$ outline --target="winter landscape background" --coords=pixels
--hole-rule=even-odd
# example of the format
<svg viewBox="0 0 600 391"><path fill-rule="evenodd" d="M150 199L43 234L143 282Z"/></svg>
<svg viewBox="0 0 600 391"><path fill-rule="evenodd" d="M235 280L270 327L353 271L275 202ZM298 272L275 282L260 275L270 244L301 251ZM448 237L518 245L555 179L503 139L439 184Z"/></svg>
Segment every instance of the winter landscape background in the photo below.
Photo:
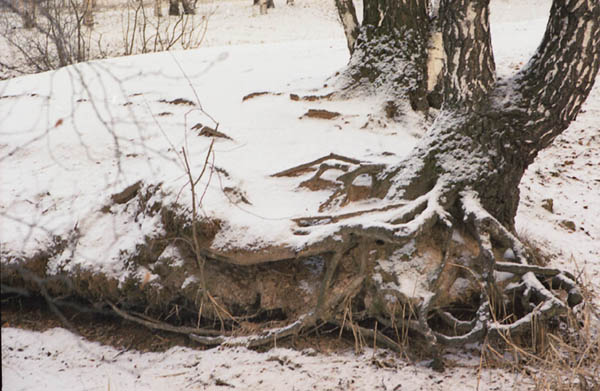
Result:
<svg viewBox="0 0 600 391"><path fill-rule="evenodd" d="M348 62L348 50L333 1L296 0L293 8L281 0L264 16L248 0L200 1L194 23L207 24L198 49L146 54L83 63L43 73L16 77L15 71L3 67L0 89L0 253L33 255L56 235L65 235L76 227L82 236L82 244L73 250L74 263L58 257L51 262L56 271L87 266L123 278L137 278L151 284L156 277L150 270L128 268L121 262L123 253L132 250L157 227L151 217L141 217L124 206L116 215L98 212L112 195L141 179L151 182L159 178L169 189L181 189L187 181L176 153L184 145L195 169L200 171L212 140L190 131L193 124L215 125L229 138L217 138L214 147L215 165L226 169L229 176L202 180L206 184L202 213L212 216L226 215L234 224L221 241L252 246L265 237L276 238L288 229L289 218L314 209L322 196L294 192L292 184L270 179L269 175L331 153L377 163L389 163L408 153L424 131L420 118L409 116L400 123L387 121L377 108L382 104L377 95L316 103L290 100L289 94L327 93L336 87L332 76ZM176 346L165 352L142 352L102 345L85 339L62 327L34 332L2 321L3 390L73 389L77 390L166 389L354 389L359 390L534 389L546 383L578 380L550 376L541 366L489 365L480 355L481 345L447 354L450 365L443 374L429 369L427 361L414 362L381 349L366 348L358 354L350 344L333 349L314 347L295 349L277 347L262 353L235 346L201 350ZM551 264L567 269L584 282L597 312L600 282L600 89L597 82L576 122L539 156L521 183L521 201L517 218L517 232L551 259ZM545 29L550 1L491 0L492 39L499 76L508 76L524 64L536 48ZM117 54L123 43L122 5L100 3L94 31ZM326 120L303 117L307 110L316 108L342 113L338 119ZM254 197L248 203L235 201L223 188L242 188ZM2 62L8 61L9 44L0 36ZM194 108L169 103L178 98L198 103ZM178 202L190 202L188 192L175 190ZM267 91L272 93L243 100L248 94ZM15 67L22 60L14 54Z"/></svg>

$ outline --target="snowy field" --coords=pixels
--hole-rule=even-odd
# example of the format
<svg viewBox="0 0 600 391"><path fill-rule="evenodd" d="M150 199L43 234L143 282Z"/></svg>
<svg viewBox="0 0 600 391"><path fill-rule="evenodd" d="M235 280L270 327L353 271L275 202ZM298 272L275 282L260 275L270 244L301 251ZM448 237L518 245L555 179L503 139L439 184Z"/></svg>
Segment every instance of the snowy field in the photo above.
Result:
<svg viewBox="0 0 600 391"><path fill-rule="evenodd" d="M413 364L398 359L381 349L374 353L370 348L360 355L348 352L317 353L311 349L300 351L276 348L262 354L241 348L223 348L201 351L178 347L163 353L140 353L133 351L120 351L83 340L63 329L52 329L42 333L34 333L12 328L2 328L2 358L4 390L22 390L176 390L376 390L476 390L478 383L481 390L527 389L533 382L521 376L498 370L479 371L479 359L457 356L460 367L450 369L441 374L426 368L424 363Z"/></svg>
<svg viewBox="0 0 600 391"><path fill-rule="evenodd" d="M214 217L226 216L232 225L217 245L260 249L266 236L273 242L289 240L290 218L315 213L323 194L296 191L296 181L269 177L274 173L334 152L372 163L390 163L409 152L422 132L420 120L408 116L402 124L389 124L383 118L378 97L318 102L290 100L288 94L321 95L333 90L331 78L348 60L346 43L331 0L297 0L293 8L281 0L263 17L246 1L201 2L203 7L214 7L203 49L127 57L89 63L0 82L0 252L29 256L48 245L54 235L67 236L76 228L81 237L78 247L51 260L50 268L58 272L81 266L123 278L135 276L153 281L156 277L146 269L126 269L121 254L133 251L144 238L159 233L156 221L122 205L111 205L111 214L100 211L116 193L141 179L146 183L161 183L174 202L190 203L180 152L185 147L194 172L200 172L211 141L191 128L198 123L215 128L230 138L218 138L214 146L214 164L228 173L203 179L203 215ZM241 348L221 348L203 351L177 347L163 353L120 351L85 340L61 328L35 332L2 326L2 381L4 390L188 390L250 389L255 390L352 390L533 389L532 379L519 373L482 368L477 354L447 356L454 365L441 374L428 369L425 363L410 363L380 349L363 353L299 351L277 348L261 354ZM553 263L579 275L597 295L600 289L600 88L597 83L576 122L530 167L521 184L521 202L517 218L517 231L550 255ZM533 52L544 31L549 1L492 0L492 35L499 75L509 75L521 66ZM333 120L302 118L307 110L318 108L342 114ZM179 98L195 102L196 106L172 103ZM274 92L242 101L249 93Z"/></svg>

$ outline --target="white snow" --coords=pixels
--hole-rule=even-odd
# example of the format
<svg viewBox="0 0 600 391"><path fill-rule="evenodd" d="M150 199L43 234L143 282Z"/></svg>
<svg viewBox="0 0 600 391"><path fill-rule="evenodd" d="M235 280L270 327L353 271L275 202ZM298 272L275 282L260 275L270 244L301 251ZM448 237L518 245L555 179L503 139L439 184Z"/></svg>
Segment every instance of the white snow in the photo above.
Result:
<svg viewBox="0 0 600 391"><path fill-rule="evenodd" d="M317 353L311 348L301 351L276 348L262 354L239 347L220 348L202 351L177 346L163 353L141 353L133 351L121 351L84 340L63 329L52 329L39 333L11 328L2 328L3 387L7 390L167 390L220 390L224 389L268 391L275 389L296 390L388 390L397 389L413 391L419 390L476 389L479 380L479 389L508 389L532 386L528 380L500 370L486 370L478 373L478 362L469 363L453 373L440 374L426 368L423 363L408 363L381 349L376 352L367 348L363 354L357 355L353 352Z"/></svg>
<svg viewBox="0 0 600 391"><path fill-rule="evenodd" d="M248 1L220 1L210 24L204 48L192 51L152 54L93 62L0 82L0 254L32 255L52 241L54 235L67 236L75 231L81 236L77 247L51 260L52 272L80 266L123 278L129 274L152 281L151 270L127 270L121 261L124 252L132 252L145 236L159 236L162 230L157 217L126 204L110 206L112 213L102 212L112 196L139 180L161 186L164 196L157 192L150 200L191 205L180 150L185 146L194 174L200 173L211 140L190 129L198 122L214 128L211 116L232 140L217 139L210 161L229 175L215 171L201 180L197 192L204 193L200 213L214 218L226 216L231 226L219 234L212 246L223 248L230 246L261 248L265 238L298 246L317 237L302 237L290 242L290 218L315 214L319 204L329 194L298 189L298 178L274 178L269 175L333 152L373 163L394 163L412 149L420 132L416 121L378 127L373 120L363 129L369 115L380 107L376 97L324 102L291 101L288 94L317 95L329 92L329 77L344 66L348 58L345 39L332 2L297 0L293 8L278 0L267 16L257 16ZM368 348L362 356L349 352L331 354L275 349L263 354L235 347L200 351L176 347L165 353L122 352L84 340L60 328L38 333L2 326L3 385L7 390L218 389L217 379L239 389L395 389L410 390L475 389L479 378L478 359L461 355L458 366L442 374L392 357L392 368L379 368L372 359L384 360ZM597 83L576 122L549 148L542 152L523 178L517 230L551 252L554 264L575 272L582 271L598 294L600 283L600 88ZM490 19L499 76L511 75L529 59L544 31L549 1L494 0ZM484 369L478 389L530 389L527 380L509 372ZM343 113L335 120L299 119L311 107ZM221 189L233 186L248 195L250 204L231 201ZM183 98L196 102L196 93L205 112L186 106L159 102ZM409 278L397 282L412 293L420 286ZM247 93L267 91L283 95L263 95L241 102ZM541 207L542 199L553 198L554 213ZM178 263L179 255L171 248L162 255ZM566 220L575 223L575 231L569 230Z"/></svg>

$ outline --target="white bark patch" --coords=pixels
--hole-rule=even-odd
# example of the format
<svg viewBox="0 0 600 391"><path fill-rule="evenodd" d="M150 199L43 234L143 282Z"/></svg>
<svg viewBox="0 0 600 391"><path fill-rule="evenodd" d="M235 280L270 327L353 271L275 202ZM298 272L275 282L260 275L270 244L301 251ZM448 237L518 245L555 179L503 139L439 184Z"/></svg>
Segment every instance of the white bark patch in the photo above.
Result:
<svg viewBox="0 0 600 391"><path fill-rule="evenodd" d="M478 16L477 11L472 3L471 3L467 9L467 15L466 22L470 37L474 37L475 35L475 23L477 19Z"/></svg>
<svg viewBox="0 0 600 391"><path fill-rule="evenodd" d="M593 24L591 21L588 21L585 31L582 43L582 47L587 49L589 40L592 34L592 30Z"/></svg>
<svg viewBox="0 0 600 391"><path fill-rule="evenodd" d="M431 35L429 42L428 61L427 65L428 83L427 88L428 92L432 92L437 83L444 66L445 54L443 43L443 36L441 32L436 32Z"/></svg>
<svg viewBox="0 0 600 391"><path fill-rule="evenodd" d="M357 26L354 21L353 14L349 11L347 9L343 16L342 22L345 30L345 34L348 42L348 47L353 47L355 42L355 39L353 35L353 31L357 28Z"/></svg>

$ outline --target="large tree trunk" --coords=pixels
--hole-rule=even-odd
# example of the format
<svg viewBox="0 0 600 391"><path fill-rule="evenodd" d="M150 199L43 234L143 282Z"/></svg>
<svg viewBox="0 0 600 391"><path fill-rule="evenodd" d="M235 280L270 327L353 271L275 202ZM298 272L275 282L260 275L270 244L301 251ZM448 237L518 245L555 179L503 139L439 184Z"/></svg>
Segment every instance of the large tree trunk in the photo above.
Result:
<svg viewBox="0 0 600 391"><path fill-rule="evenodd" d="M423 331L429 328L426 320L432 310L449 305L449 262L455 262L476 271L484 283L480 307L469 331L461 335L450 336L434 332L427 335L432 345L440 341L451 344L479 338L487 332L523 332L532 318L545 319L562 311L566 306L548 290L548 286L570 289L569 305L580 301L572 279L557 271L545 272L530 265L531 256L514 235L514 220L519 199L518 185L526 169L540 150L548 146L575 118L592 87L600 64L600 4L596 1L554 1L546 33L538 50L527 66L511 79L496 81L488 18L488 1L441 0L438 27L442 35L446 59L443 77L443 108L431 129L412 153L394 167L362 166L339 178L343 184L324 205L327 209L351 202L352 183L359 175L370 175L372 180L371 192L366 196L384 199L383 207L369 212L379 223L352 225L353 214L343 232L356 237L370 238L394 246L404 246L416 239L437 238L437 249L442 255L437 276L430 288L435 294L421 303L419 325ZM359 83L388 84L391 79L396 88L404 89L416 109L423 90L426 50L422 44L428 35L426 4L416 1L394 2L365 0L364 22L348 67ZM529 312L521 319L503 324L493 321L494 311L492 303L500 290L493 275L495 270L511 271L522 276L516 292L531 298L531 292L543 301L543 310ZM471 236L478 247L469 262L451 261L452 235L457 232ZM447 313L440 317L451 327L464 324ZM389 307L393 302L376 293L372 294ZM550 275L555 279L546 286L539 281ZM305 225L322 224L324 220L305 220ZM405 70L397 78L398 69Z"/></svg>
<svg viewBox="0 0 600 391"><path fill-rule="evenodd" d="M593 1L558 3L553 4L546 34L536 54L522 71L510 80L495 81L495 68L488 23L488 0L472 1L442 1L440 5L439 21L445 52L443 87L444 108L434 127L408 161L418 160L423 162L419 172L406 173L402 162L377 181L372 195L380 197L414 197L445 176L461 178L466 182L458 187L473 187L481 191L485 206L504 224L512 227L518 201L518 184L525 170L540 150L548 146L573 120L592 87L598 70L598 20L593 17L598 14L598 4ZM394 22L392 30L417 32L421 42L428 40L428 27L434 35L436 27L426 22L414 23L415 18L392 17L393 12L376 12L393 6L384 2L366 0L363 26L360 37L348 68L353 72L358 69L371 80L394 78L398 67L371 67L372 60L384 50L371 50L382 39L392 39L388 23ZM409 74L414 76L412 82L405 80L403 84L412 85L414 95L422 96L421 82L426 78L427 68L422 62L427 58L426 47L416 44L415 58L401 51L397 53L408 65ZM406 1L397 6L402 16L418 14L422 21L426 19L426 2ZM401 182L394 177L414 177L410 185L400 190L395 184ZM464 175L455 175L457 167L464 171ZM381 58L389 58L394 53L384 53ZM387 50L392 45L380 45Z"/></svg>
<svg viewBox="0 0 600 391"><path fill-rule="evenodd" d="M426 110L428 106L427 101L427 45L429 37L430 21L428 10L429 0L396 1L392 0L365 0L363 4L363 21L357 33L356 29L353 25L356 19L353 8L350 1L336 1L345 30L349 45L353 42L352 54L347 73L351 80L351 86L366 87L377 93L385 92L398 101L403 102L407 97L411 107L416 110Z"/></svg>
<svg viewBox="0 0 600 391"><path fill-rule="evenodd" d="M510 80L496 80L488 17L488 0L441 0L438 20L431 24L426 1L365 0L364 20L347 70L357 84L368 83L378 88L398 88L397 99L409 100L419 110L427 92L426 77L430 34L439 34L444 44L445 60L440 86L443 105L432 127L410 155L392 167L365 164L334 154L274 175L283 176L313 175L300 184L307 189L321 189L323 182L338 187L321 206L319 215L293 219L298 227L296 235L321 238L302 247L268 246L261 249L210 250L200 244L197 251L211 266L205 288L234 303L231 285L238 296L243 284L256 277L261 288L270 284L260 275L210 286L216 275L228 274L215 265L251 265L275 262L273 268L288 267L271 293L262 289L260 306L296 315L297 321L270 335L277 338L324 320L372 337L389 347L401 349L391 336L400 326L420 336L433 356L441 346L458 345L494 336L526 333L535 321L544 322L583 300L570 273L536 265L532 254L514 234L514 219L519 198L518 185L527 166L576 116L593 85L600 65L600 6L596 0L554 0L546 33L534 58ZM294 276L310 273L311 256L321 260L323 265L315 295L295 292ZM344 205L367 198L380 201L370 210L344 212ZM363 327L376 322L388 331L388 335ZM327 179L331 170L345 171L333 181ZM358 177L370 177L369 186L355 184ZM512 277L498 282L496 272L508 272ZM278 286L293 294L274 294ZM566 292L564 300L554 292L558 289Z"/></svg>

